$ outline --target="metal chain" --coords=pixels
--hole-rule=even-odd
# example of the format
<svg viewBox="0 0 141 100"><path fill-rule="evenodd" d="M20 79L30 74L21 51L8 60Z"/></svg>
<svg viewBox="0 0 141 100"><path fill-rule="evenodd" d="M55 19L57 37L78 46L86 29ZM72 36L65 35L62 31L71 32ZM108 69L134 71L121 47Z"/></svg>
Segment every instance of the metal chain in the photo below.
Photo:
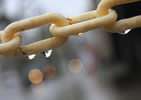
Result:
<svg viewBox="0 0 141 100"><path fill-rule="evenodd" d="M103 28L110 32L121 32L128 29L132 29L137 27L141 27L141 16L138 16L130 18L117 21L117 13L113 10L109 8L113 7L113 6L122 4L135 2L140 0L101 0L96 10L82 14L81 15L68 18L56 13L50 13L38 16L23 20L15 22L7 26L4 30L0 32L0 39L2 42L2 44L0 44L0 54L6 56L24 56L41 52L59 47L63 45L68 39L70 35L79 35L79 33L87 32L87 31L98 28ZM21 42L21 34L18 32L24 31L30 29L39 27L46 24L52 24L50 28L50 32L54 37L44 40L36 42L33 43L25 46L20 46Z"/></svg>

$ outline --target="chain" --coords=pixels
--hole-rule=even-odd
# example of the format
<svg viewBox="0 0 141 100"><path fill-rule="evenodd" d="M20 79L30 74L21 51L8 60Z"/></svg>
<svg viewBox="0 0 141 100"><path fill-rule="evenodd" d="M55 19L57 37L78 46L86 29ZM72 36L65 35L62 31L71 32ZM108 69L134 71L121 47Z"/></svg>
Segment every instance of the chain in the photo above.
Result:
<svg viewBox="0 0 141 100"><path fill-rule="evenodd" d="M111 32L120 32L124 31L128 29L132 29L134 28L141 27L141 16L137 16L130 18L117 21L117 14L114 10L110 9L114 6L122 4L135 2L140 0L101 0L96 10L82 14L81 15L68 18L56 13L50 13L38 16L23 20L15 22L7 26L4 30L0 32L0 39L2 42L2 44L0 44L0 54L6 56L27 56L27 55L39 53L44 51L60 47L61 46L67 41L70 35L79 35L79 33L87 32L87 31L98 28L104 28L106 31ZM20 32L30 29L39 27L46 24L52 24L50 27L50 32L54 37L44 40L36 42L33 43L25 46L20 46L21 44L21 36Z"/></svg>

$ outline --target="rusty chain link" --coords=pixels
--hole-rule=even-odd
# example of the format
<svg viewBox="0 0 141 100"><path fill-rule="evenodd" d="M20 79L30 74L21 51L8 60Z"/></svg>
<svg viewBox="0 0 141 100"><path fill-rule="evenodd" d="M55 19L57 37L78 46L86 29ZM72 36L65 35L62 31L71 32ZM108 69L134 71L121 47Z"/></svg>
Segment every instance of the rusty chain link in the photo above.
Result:
<svg viewBox="0 0 141 100"><path fill-rule="evenodd" d="M103 28L109 32L120 32L124 31L128 29L132 29L134 28L141 27L141 16L137 16L130 18L117 21L117 14L114 10L110 9L111 7L122 4L135 2L140 0L101 0L96 10L82 14L81 15L68 18L56 13L50 13L42 15L27 19L15 22L7 26L4 30L0 32L0 39L2 43L1 45L0 43L0 54L6 56L26 56L31 54L35 54L41 52L59 47L63 45L66 42L70 35L78 35L79 33L86 32L93 29L99 28ZM39 27L46 24L52 24L50 28L50 32L54 37L44 40L36 42L33 43L25 46L20 46L21 44L21 36L20 32L30 29Z"/></svg>

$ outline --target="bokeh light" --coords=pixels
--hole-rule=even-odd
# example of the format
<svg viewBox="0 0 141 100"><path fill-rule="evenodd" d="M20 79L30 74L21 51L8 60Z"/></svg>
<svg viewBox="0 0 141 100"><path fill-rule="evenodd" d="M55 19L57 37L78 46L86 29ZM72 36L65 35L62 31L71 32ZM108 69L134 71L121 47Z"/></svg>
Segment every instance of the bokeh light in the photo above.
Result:
<svg viewBox="0 0 141 100"><path fill-rule="evenodd" d="M34 69L30 71L28 77L30 81L34 84L38 84L42 82L43 78L43 76L42 72L38 69Z"/></svg>
<svg viewBox="0 0 141 100"><path fill-rule="evenodd" d="M47 66L43 68L43 74L46 79L53 79L56 75L56 68L52 65L47 65Z"/></svg>
<svg viewBox="0 0 141 100"><path fill-rule="evenodd" d="M69 63L68 65L70 72L74 73L78 73L81 72L82 68L83 68L83 64L81 60L79 59L72 59Z"/></svg>

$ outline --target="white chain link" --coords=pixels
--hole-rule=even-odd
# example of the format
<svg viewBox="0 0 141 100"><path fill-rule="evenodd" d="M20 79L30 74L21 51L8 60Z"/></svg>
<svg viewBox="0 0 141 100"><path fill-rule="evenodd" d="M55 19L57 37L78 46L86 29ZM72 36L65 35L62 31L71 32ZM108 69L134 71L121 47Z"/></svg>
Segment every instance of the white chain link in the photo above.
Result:
<svg viewBox="0 0 141 100"><path fill-rule="evenodd" d="M128 29L132 29L134 28L141 27L141 16L138 16L130 18L117 21L117 13L113 10L110 9L111 7L122 4L135 2L140 0L101 0L101 1L96 10L82 14L81 15L68 18L66 18L60 14L52 13L42 15L20 21L15 22L6 27L3 31L0 32L0 39L2 42L2 44L0 44L0 53L1 55L10 56L24 56L32 54L35 54L44 51L59 47L61 46L66 42L70 35L78 35L79 33L86 32L93 29L99 28L103 28L110 32L121 32ZM39 27L46 24L52 24L50 28L51 35L55 36L46 40L39 41L25 46L20 46L21 42L21 36L19 32L30 29Z"/></svg>

